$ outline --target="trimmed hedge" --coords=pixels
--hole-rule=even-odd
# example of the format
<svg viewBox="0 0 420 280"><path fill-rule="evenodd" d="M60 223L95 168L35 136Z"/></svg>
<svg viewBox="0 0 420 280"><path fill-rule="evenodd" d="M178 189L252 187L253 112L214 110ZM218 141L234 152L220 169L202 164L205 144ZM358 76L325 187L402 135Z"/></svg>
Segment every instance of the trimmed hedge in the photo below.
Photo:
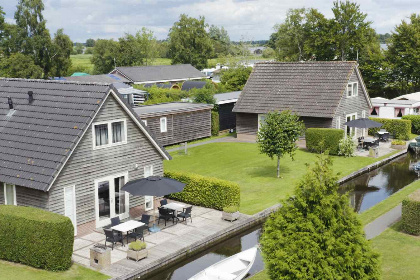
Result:
<svg viewBox="0 0 420 280"><path fill-rule="evenodd" d="M213 136L217 136L219 133L219 115L217 111L213 111L212 109L211 114L211 135Z"/></svg>
<svg viewBox="0 0 420 280"><path fill-rule="evenodd" d="M379 129L384 129L390 133L395 139L405 140L409 140L411 131L411 125L412 125L410 120L396 119L373 118L372 118L369 118L372 120L383 124L383 126L379 128L371 128L368 130L369 135L375 135L378 130L379 132Z"/></svg>
<svg viewBox="0 0 420 280"><path fill-rule="evenodd" d="M67 270L71 265L71 259L73 250L74 234L74 229L71 220L67 217L40 209L29 207L5 205L0 205L0 258L8 261L21 263L30 266L54 271Z"/></svg>
<svg viewBox="0 0 420 280"><path fill-rule="evenodd" d="M410 234L416 235L420 235L420 189L412 194L402 201L402 229L406 232Z"/></svg>
<svg viewBox="0 0 420 280"><path fill-rule="evenodd" d="M342 138L344 138L344 130L340 129L322 128L308 128L305 133L306 142L306 146L309 151L319 153L329 150L329 154L334 155L338 155L339 149L339 143Z"/></svg>
<svg viewBox="0 0 420 280"><path fill-rule="evenodd" d="M420 115L406 115L401 118L405 120L410 120L411 122L411 132L415 134L420 134Z"/></svg>
<svg viewBox="0 0 420 280"><path fill-rule="evenodd" d="M225 207L233 205L240 205L240 188L238 184L233 182L228 181L215 178L202 176L197 174L176 172L165 172L165 176L187 184L182 192L176 193L169 195L170 198L195 205L221 210Z"/></svg>

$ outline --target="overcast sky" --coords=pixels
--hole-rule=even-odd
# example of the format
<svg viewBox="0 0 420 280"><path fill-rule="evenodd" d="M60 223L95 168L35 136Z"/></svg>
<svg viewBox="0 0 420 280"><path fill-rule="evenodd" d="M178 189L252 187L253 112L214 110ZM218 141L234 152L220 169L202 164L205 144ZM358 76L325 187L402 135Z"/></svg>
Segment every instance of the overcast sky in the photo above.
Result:
<svg viewBox="0 0 420 280"><path fill-rule="evenodd" d="M65 33L69 35L74 42L83 42L90 38L117 38L122 36L125 32L134 33L143 26L153 30L157 39L166 39L169 29L182 13L197 17L201 15L205 16L207 23L225 27L232 40L267 40L273 31L273 27L276 23L280 23L284 20L287 10L291 8L312 7L316 8L329 18L332 17L331 7L334 1L322 0L194 0L185 1L173 0L164 1L160 0L44 0L45 7L44 14L49 29L52 34L59 28L64 28ZM368 14L368 19L373 21L373 27L380 33L391 32L395 26L412 13L420 13L420 0L359 0L361 10ZM18 0L1 0L0 4L4 9L8 21L12 22Z"/></svg>

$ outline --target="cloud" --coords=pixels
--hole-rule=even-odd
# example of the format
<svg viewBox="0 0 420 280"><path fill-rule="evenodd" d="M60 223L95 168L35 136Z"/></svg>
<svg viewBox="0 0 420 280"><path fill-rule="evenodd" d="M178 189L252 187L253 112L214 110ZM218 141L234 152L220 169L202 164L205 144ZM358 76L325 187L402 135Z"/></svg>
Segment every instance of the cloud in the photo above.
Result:
<svg viewBox="0 0 420 280"><path fill-rule="evenodd" d="M65 33L69 34L73 41L82 42L89 38L112 38L116 39L126 33L134 33L144 26L154 31L157 38L165 39L171 26L178 20L180 14L184 13L194 17L205 16L207 23L225 27L232 40L249 39L255 40L268 39L273 30L274 25L283 21L288 9L304 7L315 7L327 17L332 17L331 8L334 2L330 0L247 0L170 0L166 1L158 0L44 0L45 7L44 16L47 20L47 25L52 34L59 28L64 28ZM391 32L395 26L412 13L420 10L420 0L359 0L361 10L368 14L368 19L373 22L373 27L380 33ZM7 21L12 22L18 0L9 1L2 5L6 13Z"/></svg>

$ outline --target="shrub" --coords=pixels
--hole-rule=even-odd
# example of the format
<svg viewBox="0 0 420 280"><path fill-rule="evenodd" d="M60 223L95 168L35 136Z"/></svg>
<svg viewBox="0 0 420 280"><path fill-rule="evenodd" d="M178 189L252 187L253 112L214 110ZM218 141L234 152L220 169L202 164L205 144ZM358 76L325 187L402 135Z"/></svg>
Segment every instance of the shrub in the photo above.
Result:
<svg viewBox="0 0 420 280"><path fill-rule="evenodd" d="M199 175L190 173L172 172L165 172L165 176L182 182L187 184L182 192L172 194L168 197L181 201L195 205L221 210L227 206L235 205L239 206L240 202L240 189L238 184L228 181Z"/></svg>
<svg viewBox="0 0 420 280"><path fill-rule="evenodd" d="M219 115L217 111L213 111L212 109L211 114L211 135L213 136L217 136L219 133Z"/></svg>
<svg viewBox="0 0 420 280"><path fill-rule="evenodd" d="M234 213L238 211L239 211L239 207L236 205L231 205L233 206L228 206L223 208L223 211L227 213Z"/></svg>
<svg viewBox="0 0 420 280"><path fill-rule="evenodd" d="M411 120L395 119L371 118L369 118L372 120L383 124L382 129L386 129L394 138L399 139L405 140L409 140L410 136L411 128ZM375 135L380 128L370 128L369 130L369 134L371 135Z"/></svg>
<svg viewBox="0 0 420 280"><path fill-rule="evenodd" d="M420 134L420 115L406 115L401 118L405 120L410 120L411 122L411 132L415 134Z"/></svg>
<svg viewBox="0 0 420 280"><path fill-rule="evenodd" d="M338 177L333 173L331 159L321 155L318 161L310 168L297 185L293 197L282 201L283 206L276 211L266 220L260 241L264 262L270 279L362 279L380 279L379 255L372 250L371 245L365 238L362 226L357 215L350 205L348 196L339 193Z"/></svg>
<svg viewBox="0 0 420 280"><path fill-rule="evenodd" d="M308 128L305 134L306 142L306 146L309 151L317 153L321 153L328 150L330 155L338 155L339 151L339 144L340 140L344 138L344 130L339 129L323 128Z"/></svg>
<svg viewBox="0 0 420 280"><path fill-rule="evenodd" d="M338 155L341 155L346 157L350 157L354 156L355 144L351 138L349 137L345 137L347 138L342 138L339 142L339 150Z"/></svg>
<svg viewBox="0 0 420 280"><path fill-rule="evenodd" d="M138 251L142 250L146 248L146 243L143 242L139 240L138 240L134 242L131 242L129 245L129 249L134 251Z"/></svg>
<svg viewBox="0 0 420 280"><path fill-rule="evenodd" d="M71 259L73 250L74 230L71 220L67 217L40 209L29 207L2 205L0 208L0 259L20 263L38 268L56 271L68 269L71 265Z"/></svg>
<svg viewBox="0 0 420 280"><path fill-rule="evenodd" d="M418 190L412 194L407 198L403 200L402 205L402 229L406 232L410 234L416 235L420 235L420 190Z"/></svg>
<svg viewBox="0 0 420 280"><path fill-rule="evenodd" d="M401 140L393 140L391 143L391 145L404 145L407 143L405 141Z"/></svg>

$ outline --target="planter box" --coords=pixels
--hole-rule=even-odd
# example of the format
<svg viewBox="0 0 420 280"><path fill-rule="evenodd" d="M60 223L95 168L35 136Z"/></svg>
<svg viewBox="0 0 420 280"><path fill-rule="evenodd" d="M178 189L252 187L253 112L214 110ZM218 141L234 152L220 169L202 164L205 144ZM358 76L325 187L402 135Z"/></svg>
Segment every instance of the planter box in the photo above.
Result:
<svg viewBox="0 0 420 280"><path fill-rule="evenodd" d="M394 149L401 150L405 150L406 149L406 145L391 145L391 148Z"/></svg>
<svg viewBox="0 0 420 280"><path fill-rule="evenodd" d="M229 221L231 221L231 222L238 219L239 217L239 211L232 213L224 212L223 210L222 215L222 219Z"/></svg>
<svg viewBox="0 0 420 280"><path fill-rule="evenodd" d="M132 259L136 261L136 262L147 257L148 255L148 250L146 249L145 249L138 251L128 250L127 253L127 259Z"/></svg>

